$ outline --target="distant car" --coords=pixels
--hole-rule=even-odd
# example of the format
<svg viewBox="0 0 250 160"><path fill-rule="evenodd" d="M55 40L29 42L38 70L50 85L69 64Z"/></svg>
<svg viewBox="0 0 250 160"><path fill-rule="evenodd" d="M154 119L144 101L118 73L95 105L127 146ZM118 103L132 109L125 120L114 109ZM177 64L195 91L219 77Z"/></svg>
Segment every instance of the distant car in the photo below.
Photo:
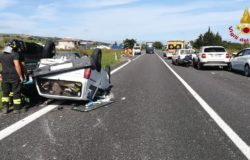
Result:
<svg viewBox="0 0 250 160"><path fill-rule="evenodd" d="M132 53L133 51L133 55L140 55L141 53L141 46L137 45L136 44L133 48Z"/></svg>
<svg viewBox="0 0 250 160"><path fill-rule="evenodd" d="M235 55L232 56L230 60L230 62L228 68L229 71L235 70L244 72L244 75L248 77L250 76L250 68L249 70L250 64L250 48L247 48L240 51L240 52Z"/></svg>
<svg viewBox="0 0 250 160"><path fill-rule="evenodd" d="M58 53L55 57L47 59L41 59L37 68L33 72L32 76L35 81L36 87L40 96L52 99L76 100L85 101L94 100L96 97L108 94L111 88L110 79L110 70L105 70L101 68L101 60L102 54L100 49L95 49L93 54L90 56L82 56L78 53Z"/></svg>
<svg viewBox="0 0 250 160"><path fill-rule="evenodd" d="M220 46L202 46L200 50L196 57L193 58L193 63L194 67L198 69L202 69L204 67L213 67L217 66L225 68L227 68L229 63L230 57L230 56L226 51L224 47Z"/></svg>
<svg viewBox="0 0 250 160"><path fill-rule="evenodd" d="M192 63L192 56L195 52L195 50L193 49L178 49L175 54L175 55L172 56L172 64L179 65L187 65Z"/></svg>

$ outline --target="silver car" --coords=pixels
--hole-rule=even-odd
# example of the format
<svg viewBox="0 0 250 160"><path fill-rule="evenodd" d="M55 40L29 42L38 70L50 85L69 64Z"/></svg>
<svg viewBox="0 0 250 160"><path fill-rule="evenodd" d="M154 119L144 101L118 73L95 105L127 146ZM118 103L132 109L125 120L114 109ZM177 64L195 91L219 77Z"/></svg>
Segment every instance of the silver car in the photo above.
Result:
<svg viewBox="0 0 250 160"><path fill-rule="evenodd" d="M249 68L250 64L250 48L247 48L240 51L240 52L235 55L232 56L230 60L229 67L228 66L229 71L235 70L244 72L244 75L248 77L250 76L250 72Z"/></svg>

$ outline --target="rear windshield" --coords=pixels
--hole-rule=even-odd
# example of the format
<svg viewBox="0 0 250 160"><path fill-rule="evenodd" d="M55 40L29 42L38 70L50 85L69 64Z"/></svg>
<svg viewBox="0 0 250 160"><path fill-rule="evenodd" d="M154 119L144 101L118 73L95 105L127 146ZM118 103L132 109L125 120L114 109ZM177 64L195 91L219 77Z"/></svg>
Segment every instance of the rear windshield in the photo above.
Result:
<svg viewBox="0 0 250 160"><path fill-rule="evenodd" d="M140 47L134 47L134 49L140 49Z"/></svg>
<svg viewBox="0 0 250 160"><path fill-rule="evenodd" d="M218 47L215 47L211 48L205 48L204 52L226 52L224 48Z"/></svg>

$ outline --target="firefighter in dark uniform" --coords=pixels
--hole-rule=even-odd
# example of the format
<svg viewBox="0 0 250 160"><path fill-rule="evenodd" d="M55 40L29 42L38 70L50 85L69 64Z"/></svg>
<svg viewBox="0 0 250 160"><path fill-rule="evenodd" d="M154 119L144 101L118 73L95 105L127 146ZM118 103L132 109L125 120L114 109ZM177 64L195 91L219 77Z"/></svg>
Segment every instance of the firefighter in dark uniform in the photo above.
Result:
<svg viewBox="0 0 250 160"><path fill-rule="evenodd" d="M2 54L0 54L0 62L2 65L2 85L3 95L2 99L3 109L3 113L7 114L9 111L9 104L10 100L9 95L12 90L13 92L13 96L14 112L18 114L21 108L21 86L23 81L22 68L20 64L20 57L18 53L17 52L17 45L14 41L10 41L6 47L4 49Z"/></svg>
<svg viewBox="0 0 250 160"><path fill-rule="evenodd" d="M24 53L25 49L25 47L23 43L20 43L22 42L16 39L11 40L9 43L13 43L15 44L17 48L15 49L17 53L18 51L19 57L19 59L21 67L22 74L24 79L28 80L26 76L25 78L24 75L27 75L27 71L26 66L24 61L25 61ZM11 91L9 95L9 106L13 106L13 91ZM29 100L29 98L25 97L25 101L27 99L28 102ZM22 92L21 95L22 97Z"/></svg>

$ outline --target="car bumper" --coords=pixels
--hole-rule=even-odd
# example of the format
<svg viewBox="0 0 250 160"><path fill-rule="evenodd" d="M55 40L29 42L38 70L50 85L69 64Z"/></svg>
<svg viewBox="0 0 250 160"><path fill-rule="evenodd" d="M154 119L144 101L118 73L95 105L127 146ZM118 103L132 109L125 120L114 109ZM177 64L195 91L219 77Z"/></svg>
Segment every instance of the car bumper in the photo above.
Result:
<svg viewBox="0 0 250 160"><path fill-rule="evenodd" d="M228 66L229 62L222 62L219 61L215 62L202 62L200 63L204 66L209 66L207 67L212 66L210 67L217 66Z"/></svg>
<svg viewBox="0 0 250 160"><path fill-rule="evenodd" d="M192 62L191 58L190 60L180 59L179 62L181 64L188 64L192 63Z"/></svg>
<svg viewBox="0 0 250 160"><path fill-rule="evenodd" d="M167 53L166 57L168 58L172 58L173 56L173 54L171 54Z"/></svg>

